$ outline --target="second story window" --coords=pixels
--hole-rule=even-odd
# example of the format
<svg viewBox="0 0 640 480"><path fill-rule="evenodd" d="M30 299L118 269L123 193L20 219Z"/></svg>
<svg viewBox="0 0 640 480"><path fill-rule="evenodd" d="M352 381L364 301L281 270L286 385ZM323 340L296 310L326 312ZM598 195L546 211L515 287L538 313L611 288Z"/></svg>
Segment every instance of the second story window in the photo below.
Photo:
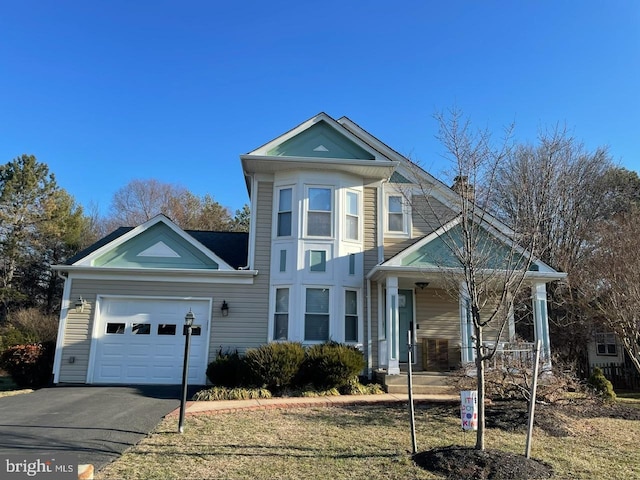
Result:
<svg viewBox="0 0 640 480"><path fill-rule="evenodd" d="M409 235L411 231L411 221L410 204L408 200L404 195L394 192L385 195L385 210L384 229L385 233L391 236L400 236L404 237Z"/></svg>
<svg viewBox="0 0 640 480"><path fill-rule="evenodd" d="M307 226L307 235L317 237L332 237L332 191L330 188L308 187Z"/></svg>
<svg viewBox="0 0 640 480"><path fill-rule="evenodd" d="M348 240L359 240L359 194L356 192L348 191L346 194L346 209L345 207L346 215L345 238Z"/></svg>
<svg viewBox="0 0 640 480"><path fill-rule="evenodd" d="M277 236L281 237L286 236L291 236L292 226L292 188L283 188L279 190L278 207L277 232Z"/></svg>
<svg viewBox="0 0 640 480"><path fill-rule="evenodd" d="M397 232L401 233L404 232L403 209L402 200L402 196L395 196L391 195L387 197L388 199L388 209L387 213L388 217L387 227L389 232Z"/></svg>

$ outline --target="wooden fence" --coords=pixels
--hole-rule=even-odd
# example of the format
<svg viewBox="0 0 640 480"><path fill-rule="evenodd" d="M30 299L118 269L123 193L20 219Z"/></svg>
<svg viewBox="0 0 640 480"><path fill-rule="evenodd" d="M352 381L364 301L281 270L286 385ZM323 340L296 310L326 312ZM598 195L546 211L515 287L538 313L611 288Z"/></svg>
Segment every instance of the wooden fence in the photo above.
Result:
<svg viewBox="0 0 640 480"><path fill-rule="evenodd" d="M604 375L612 384L615 390L625 390L636 391L640 390L640 375L634 367L622 364L611 364L598 365L597 367L601 369ZM595 366L592 366L589 371L589 375L592 373Z"/></svg>

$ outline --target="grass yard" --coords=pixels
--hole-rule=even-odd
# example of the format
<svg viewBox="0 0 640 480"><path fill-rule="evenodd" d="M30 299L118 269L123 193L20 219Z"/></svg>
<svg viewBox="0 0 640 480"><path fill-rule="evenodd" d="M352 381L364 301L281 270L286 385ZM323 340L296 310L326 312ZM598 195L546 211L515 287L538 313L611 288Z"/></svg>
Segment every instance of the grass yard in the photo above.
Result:
<svg viewBox="0 0 640 480"><path fill-rule="evenodd" d="M401 406L358 406L244 412L187 417L185 434L176 434L177 418L166 418L151 435L96 475L96 479L296 479L300 478L335 479L434 479L443 478L418 468L411 460L411 444L407 410ZM551 464L558 479L640 478L640 456L638 452L640 433L640 421L605 417L581 418L569 412L553 412L554 421L562 421L569 436L553 436L539 428L535 428L532 457ZM460 428L457 405L416 406L417 443L419 451L449 445L474 445L474 433L463 434ZM511 432L492 428L487 431L487 448L500 449L522 454L525 446L524 431Z"/></svg>

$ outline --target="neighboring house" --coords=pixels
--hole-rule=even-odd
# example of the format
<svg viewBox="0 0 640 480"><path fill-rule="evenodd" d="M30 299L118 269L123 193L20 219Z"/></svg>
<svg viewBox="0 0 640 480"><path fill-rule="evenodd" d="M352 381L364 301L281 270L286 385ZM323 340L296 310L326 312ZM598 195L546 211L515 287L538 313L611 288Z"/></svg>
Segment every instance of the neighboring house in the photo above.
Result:
<svg viewBox="0 0 640 480"><path fill-rule="evenodd" d="M636 390L640 389L640 375L630 358L618 336L610 331L600 331L593 334L592 340L587 346L589 374L597 367L601 369L606 377L611 381L615 389L626 390Z"/></svg>
<svg viewBox="0 0 640 480"><path fill-rule="evenodd" d="M358 346L364 353L368 373L382 369L396 375L407 358L407 331L417 342L416 369L446 371L473 360L472 333L464 290L453 296L445 287L442 270L432 259L442 251L442 232L457 228L456 193L345 117L335 120L322 112L254 151L240 157L250 198L251 221L250 234L183 231L162 214L137 227L120 229L55 269L66 280L54 368L54 383L180 383L184 345L183 328L185 314L191 309L197 319L190 360L189 383L205 384L206 365L222 350L243 350L272 341L290 340L311 344L333 340ZM543 341L543 353L550 358L545 284L565 276L537 260L526 276L532 292L536 336ZM508 228L491 218L486 230L500 242L508 241ZM419 190L429 184L431 215L417 209L425 202ZM510 341L516 332L512 321L502 341Z"/></svg>

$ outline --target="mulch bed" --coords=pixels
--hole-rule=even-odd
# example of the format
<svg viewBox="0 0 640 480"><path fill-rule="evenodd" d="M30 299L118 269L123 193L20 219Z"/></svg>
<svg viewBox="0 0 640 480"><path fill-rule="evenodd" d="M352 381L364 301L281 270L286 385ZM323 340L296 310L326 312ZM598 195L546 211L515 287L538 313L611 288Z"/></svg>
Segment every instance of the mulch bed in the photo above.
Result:
<svg viewBox="0 0 640 480"><path fill-rule="evenodd" d="M553 468L544 462L533 459L527 459L525 456L496 450L479 451L472 448L456 446L448 446L414 454L414 462L424 469L443 475L448 479L491 480L510 479L542 479L553 478ZM550 435L558 437L571 436L571 432L562 419L562 415L574 418L590 418L601 417L631 420L640 420L640 409L618 403L606 402L591 398L560 403L536 405L535 416L535 426L542 429ZM486 427L525 433L527 427L528 405L524 400L495 401L486 406ZM450 405L432 405L425 408L442 410L441 414L456 416L460 413L458 408Z"/></svg>

